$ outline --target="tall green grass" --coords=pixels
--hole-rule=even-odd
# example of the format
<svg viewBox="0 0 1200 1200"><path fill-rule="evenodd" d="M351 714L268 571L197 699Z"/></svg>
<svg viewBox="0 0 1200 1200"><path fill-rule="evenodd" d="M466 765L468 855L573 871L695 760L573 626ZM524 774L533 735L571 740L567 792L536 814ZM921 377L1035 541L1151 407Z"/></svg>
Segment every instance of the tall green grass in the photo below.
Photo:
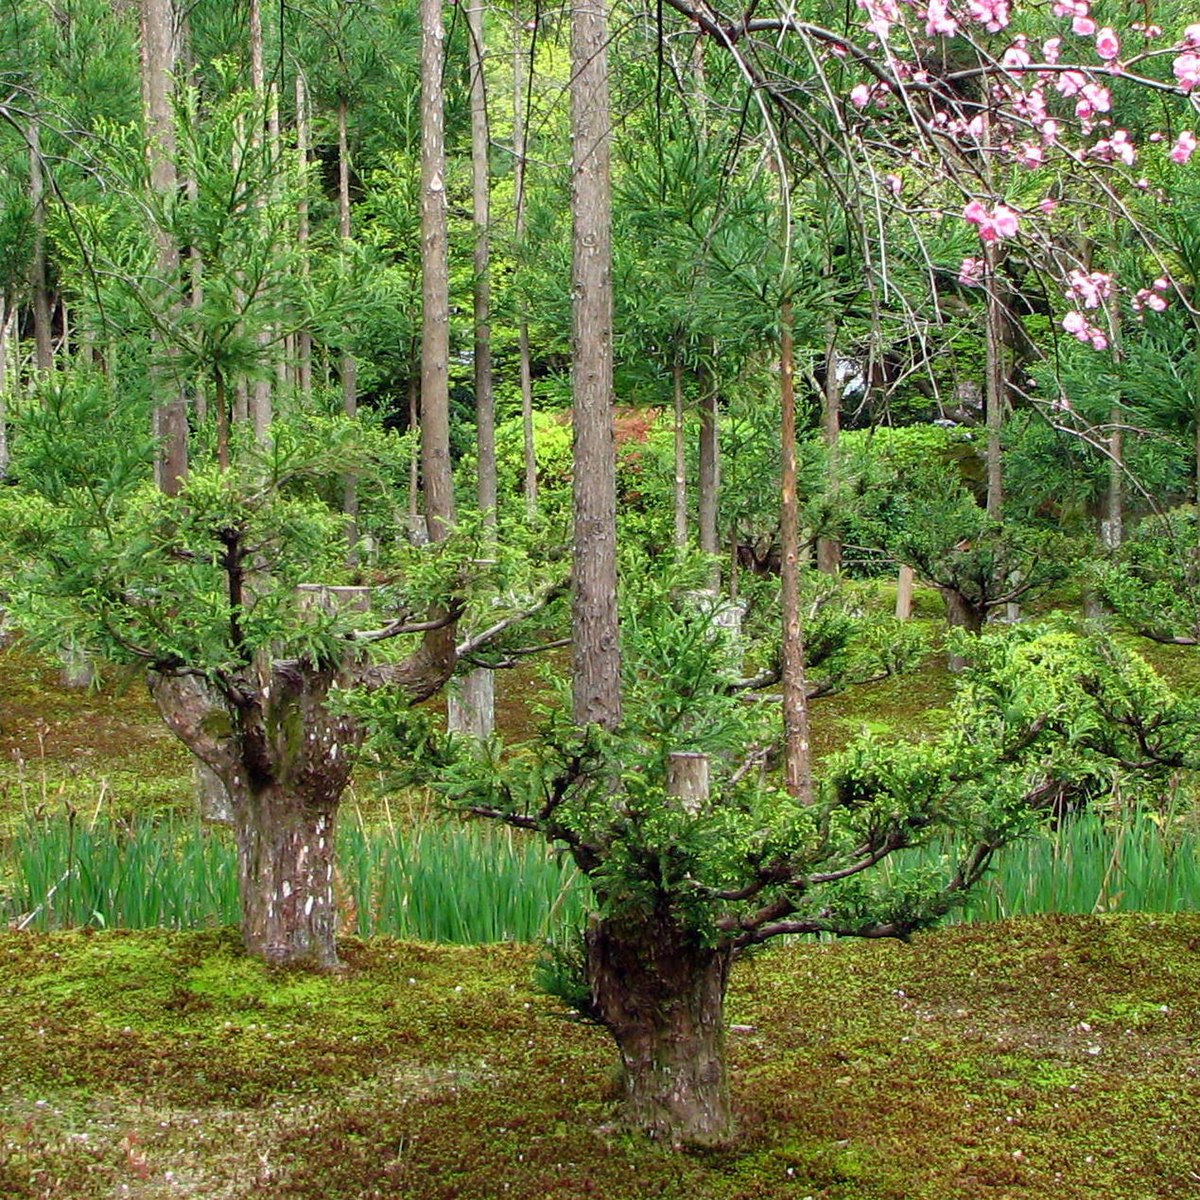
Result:
<svg viewBox="0 0 1200 1200"><path fill-rule="evenodd" d="M512 940L536 942L582 920L587 893L573 864L550 853L542 843L513 831L476 826L383 824L369 827L353 817L343 822L339 835L339 898L344 927L363 936L387 934L410 939L467 944ZM235 846L228 831L181 818L134 822L57 816L28 819L23 827L0 843L0 919L17 928L44 930L89 926L102 928L191 927L236 923L240 917Z"/></svg>
<svg viewBox="0 0 1200 1200"><path fill-rule="evenodd" d="M343 821L339 836L339 897L344 929L366 937L384 933L410 939L469 944L508 940L534 942L580 925L588 905L587 885L569 860L548 852L539 841L515 831L476 825L382 822L370 825L353 817ZM184 927L237 923L239 915L235 850L229 832L184 819L133 822L37 817L0 842L0 918L13 927L42 930L89 926L105 928ZM1142 811L1106 819L1088 812L1064 821L1059 828L1010 846L997 856L994 872L956 920L991 920L1019 914L1200 910L1200 834ZM947 850L936 846L905 854L890 870L936 862Z"/></svg>

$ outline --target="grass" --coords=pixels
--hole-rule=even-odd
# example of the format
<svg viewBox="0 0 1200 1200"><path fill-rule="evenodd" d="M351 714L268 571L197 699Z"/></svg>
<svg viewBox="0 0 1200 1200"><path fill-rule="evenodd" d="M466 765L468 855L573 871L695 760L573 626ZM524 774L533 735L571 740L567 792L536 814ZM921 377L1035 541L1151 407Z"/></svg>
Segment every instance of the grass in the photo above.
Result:
<svg viewBox="0 0 1200 1200"><path fill-rule="evenodd" d="M342 823L338 845L343 930L365 936L380 934L452 944L542 940L563 928L580 925L587 899L575 868L535 839L485 826L367 824L352 818ZM135 820L96 816L89 822L73 812L65 816L33 816L15 833L0 842L0 918L20 929L43 931L89 926L97 929L200 928L237 923L240 916L235 848L229 832L183 817Z"/></svg>
<svg viewBox="0 0 1200 1200"><path fill-rule="evenodd" d="M232 932L0 935L0 1194L11 1200L97 1200L123 1196L228 1200L477 1200L603 1197L607 1200L984 1200L1184 1200L1197 1194L1194 1111L1200 1099L1200 916L1044 917L944 930L903 943L777 946L735 968L727 1009L732 1088L741 1137L727 1152L679 1155L608 1131L616 1054L606 1034L575 1022L528 986L531 951L517 947L434 947L380 938L346 943L347 970L325 978L274 970L241 957Z"/></svg>

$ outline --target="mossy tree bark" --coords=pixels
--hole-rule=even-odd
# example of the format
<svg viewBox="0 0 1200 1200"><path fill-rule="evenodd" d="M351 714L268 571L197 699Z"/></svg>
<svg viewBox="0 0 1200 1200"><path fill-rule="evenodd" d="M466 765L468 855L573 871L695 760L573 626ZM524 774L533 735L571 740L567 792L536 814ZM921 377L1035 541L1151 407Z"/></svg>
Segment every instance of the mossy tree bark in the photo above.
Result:
<svg viewBox="0 0 1200 1200"><path fill-rule="evenodd" d="M337 966L335 905L332 890L336 815L363 732L356 722L330 704L330 693L337 687L397 687L413 702L428 698L447 681L454 669L453 627L428 631L421 647L401 663L368 664L351 661L325 669L299 659L257 664L216 682L198 673L160 671L149 674L150 690L169 729L222 781L228 794L238 844L243 940L248 953L273 963L330 969Z"/></svg>
<svg viewBox="0 0 1200 1200"><path fill-rule="evenodd" d="M587 933L587 968L595 1015L612 1035L621 1053L624 1077L623 1124L672 1145L720 1145L730 1140L733 1126L724 1056L724 1003L732 951L705 945L695 932L682 928L668 913L596 920Z"/></svg>

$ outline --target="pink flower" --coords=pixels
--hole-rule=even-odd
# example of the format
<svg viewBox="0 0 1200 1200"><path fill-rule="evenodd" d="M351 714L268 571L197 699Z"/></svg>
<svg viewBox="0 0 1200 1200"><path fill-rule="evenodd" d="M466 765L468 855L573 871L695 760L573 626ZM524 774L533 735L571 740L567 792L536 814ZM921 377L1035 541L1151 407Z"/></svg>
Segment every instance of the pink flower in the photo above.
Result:
<svg viewBox="0 0 1200 1200"><path fill-rule="evenodd" d="M1103 113L1111 111L1111 94L1108 88L1095 83L1084 83L1081 90L1083 97L1094 107L1095 111Z"/></svg>
<svg viewBox="0 0 1200 1200"><path fill-rule="evenodd" d="M1099 57L1105 61L1110 61L1116 58L1120 51L1120 42L1114 30L1110 27L1104 27L1096 34L1096 50Z"/></svg>
<svg viewBox="0 0 1200 1200"><path fill-rule="evenodd" d="M1060 127L1058 122L1052 119L1044 121L1041 127L1042 139L1045 145L1050 146L1057 144L1057 139Z"/></svg>
<svg viewBox="0 0 1200 1200"><path fill-rule="evenodd" d="M1012 237L1017 234L1019 227L1019 217L1014 211L1003 205L997 205L993 215L993 222L997 237L1001 238Z"/></svg>
<svg viewBox="0 0 1200 1200"><path fill-rule="evenodd" d="M1186 164L1197 147L1197 140L1193 131L1187 130L1180 134L1170 153L1171 160L1179 164Z"/></svg>
<svg viewBox="0 0 1200 1200"><path fill-rule="evenodd" d="M1175 58L1173 65L1173 72L1181 89L1185 92L1189 92L1195 87L1200 85L1200 55L1188 51Z"/></svg>
<svg viewBox="0 0 1200 1200"><path fill-rule="evenodd" d="M902 182L899 176L892 174L885 175L885 183L894 196L899 196L902 189Z"/></svg>
<svg viewBox="0 0 1200 1200"><path fill-rule="evenodd" d="M1075 34L1081 37L1085 37L1090 36L1096 32L1096 24L1093 18L1089 16L1076 16L1072 22L1072 29Z"/></svg>
<svg viewBox="0 0 1200 1200"><path fill-rule="evenodd" d="M1059 36L1049 39L1043 43L1042 49L1042 53L1044 61L1049 64L1054 64L1058 62L1062 40Z"/></svg>
<svg viewBox="0 0 1200 1200"><path fill-rule="evenodd" d="M1006 27L1009 22L1009 5L1008 0L968 0L968 7L972 18L984 25L985 29L990 32L998 32Z"/></svg>
<svg viewBox="0 0 1200 1200"><path fill-rule="evenodd" d="M1099 308L1105 300L1111 296L1113 288L1113 275L1097 271L1086 273L1080 270L1072 270L1069 275L1069 284L1066 295L1068 299L1074 300L1087 309Z"/></svg>
<svg viewBox="0 0 1200 1200"><path fill-rule="evenodd" d="M1068 70L1060 74L1055 85L1057 91L1065 97L1071 97L1079 94L1087 83L1087 79L1080 71Z"/></svg>
<svg viewBox="0 0 1200 1200"><path fill-rule="evenodd" d="M962 260L959 273L958 281L961 285L971 287L982 285L985 264L982 259L967 257Z"/></svg>
<svg viewBox="0 0 1200 1200"><path fill-rule="evenodd" d="M966 205L963 213L964 219L973 224L981 226L990 220L990 215L983 203L977 200L973 200Z"/></svg>
<svg viewBox="0 0 1200 1200"><path fill-rule="evenodd" d="M1181 44L1182 48L1200 48L1200 23L1195 23L1186 27Z"/></svg>
<svg viewBox="0 0 1200 1200"><path fill-rule="evenodd" d="M1002 59L1002 66L1015 73L1019 73L1024 68L1029 66L1032 60L1031 56L1024 46L1015 45L1008 48L1005 52Z"/></svg>
<svg viewBox="0 0 1200 1200"><path fill-rule="evenodd" d="M1040 211L1048 215L1054 212L1059 205L1057 200L1048 196L1043 199L1039 204Z"/></svg>
<svg viewBox="0 0 1200 1200"><path fill-rule="evenodd" d="M1044 151L1042 147L1034 143L1023 143L1015 158L1022 167L1032 170L1042 165L1044 157Z"/></svg>
<svg viewBox="0 0 1200 1200"><path fill-rule="evenodd" d="M871 91L868 85L864 84L859 84L852 88L849 94L850 99L853 105L860 110L866 107L871 98Z"/></svg>
<svg viewBox="0 0 1200 1200"><path fill-rule="evenodd" d="M1061 323L1063 330L1077 336L1086 330L1088 323L1085 317L1081 312L1075 311L1069 311L1063 318Z"/></svg>
<svg viewBox="0 0 1200 1200"><path fill-rule="evenodd" d="M947 0L930 0L926 14L926 34L931 37L936 35L955 36L958 31L958 22L950 15Z"/></svg>

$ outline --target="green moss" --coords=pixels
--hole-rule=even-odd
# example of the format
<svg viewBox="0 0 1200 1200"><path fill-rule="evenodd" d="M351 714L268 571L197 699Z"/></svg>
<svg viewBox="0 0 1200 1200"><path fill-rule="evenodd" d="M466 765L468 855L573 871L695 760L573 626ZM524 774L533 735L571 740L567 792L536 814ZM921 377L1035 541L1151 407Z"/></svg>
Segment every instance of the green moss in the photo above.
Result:
<svg viewBox="0 0 1200 1200"><path fill-rule="evenodd" d="M552 1197L873 1200L956 1200L977 1198L1171 1200L1194 1195L1194 1109L1200 1093L1194 1050L1200 1036L1200 917L1046 918L945 930L912 942L782 946L741 963L735 972L728 1005L730 1068L742 1139L730 1152L684 1155L604 1131L611 1114L613 1047L602 1031L570 1022L527 985L533 952L519 947L437 948L382 940L344 945L345 971L321 977L277 970L244 960L232 932L0 936L0 1195L84 1200L120 1194L122 1183L144 1195L445 1198Z"/></svg>

